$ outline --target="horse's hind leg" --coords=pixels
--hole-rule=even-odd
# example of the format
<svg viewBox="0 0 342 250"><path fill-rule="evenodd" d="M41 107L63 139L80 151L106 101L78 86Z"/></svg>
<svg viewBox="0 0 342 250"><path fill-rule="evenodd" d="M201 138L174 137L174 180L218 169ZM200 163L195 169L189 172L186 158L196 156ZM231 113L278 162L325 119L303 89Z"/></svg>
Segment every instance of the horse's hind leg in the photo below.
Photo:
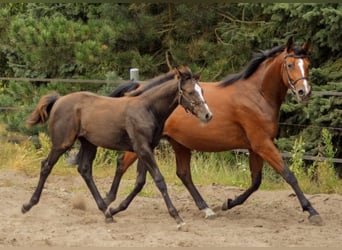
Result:
<svg viewBox="0 0 342 250"><path fill-rule="evenodd" d="M122 177L126 171L133 163L137 158L137 157L136 153L126 151L122 156L118 157L117 162L117 167L113 181L110 190L106 195L105 201L107 205L108 205L116 199L117 194L120 182Z"/></svg>
<svg viewBox="0 0 342 250"><path fill-rule="evenodd" d="M58 161L59 157L69 148L52 148L47 158L42 161L41 164L40 178L39 179L38 184L29 202L25 204L24 203L21 210L23 214L24 213L28 212L32 207L38 203L47 178L51 172L52 169L55 164Z"/></svg>
<svg viewBox="0 0 342 250"><path fill-rule="evenodd" d="M223 204L222 209L222 210L226 210L242 204L247 200L250 195L258 189L261 183L262 179L262 174L263 160L261 157L251 150L248 152L250 153L249 158L249 165L251 173L251 186L243 193L237 197L233 200L229 199Z"/></svg>
<svg viewBox="0 0 342 250"><path fill-rule="evenodd" d="M213 210L209 208L207 204L197 189L192 180L190 168L191 155L191 151L187 148L175 141L170 138L169 140L175 152L176 158L177 171L177 175L188 190L195 202L198 208L205 213L205 218L208 219L216 217L216 215Z"/></svg>
<svg viewBox="0 0 342 250"><path fill-rule="evenodd" d="M97 147L89 142L85 139L84 138L80 138L81 146L79 153L79 158L78 171L81 175L86 183L97 204L98 208L104 213L106 212L107 206L100 194L97 188L93 179L92 172L92 164L97 152ZM112 218L105 218L110 220Z"/></svg>
<svg viewBox="0 0 342 250"><path fill-rule="evenodd" d="M113 209L114 208L109 208L106 213L107 217L112 216L122 211L127 209L129 205L135 197L142 189L146 182L146 174L147 170L145 166L143 165L141 161L138 161L137 170L137 175L136 182L134 188L130 194L123 200L117 208Z"/></svg>

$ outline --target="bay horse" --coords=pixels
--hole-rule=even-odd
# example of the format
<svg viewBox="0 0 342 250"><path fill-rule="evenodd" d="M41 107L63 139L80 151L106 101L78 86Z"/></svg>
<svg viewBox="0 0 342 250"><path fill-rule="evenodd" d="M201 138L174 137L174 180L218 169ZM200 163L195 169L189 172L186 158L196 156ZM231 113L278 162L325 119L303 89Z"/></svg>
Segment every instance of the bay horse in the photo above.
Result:
<svg viewBox="0 0 342 250"><path fill-rule="evenodd" d="M205 212L205 218L215 217L215 213L210 209L198 191L193 183L190 170L191 150L206 152L218 152L236 149L249 149L249 166L251 173L251 185L247 190L234 199L227 199L222 206L222 210L230 209L243 203L254 192L259 188L262 180L262 170L264 161L268 162L271 167L285 179L295 192L303 210L308 212L310 222L314 224L320 224L322 220L320 216L310 203L303 193L295 176L285 164L278 150L274 144L274 139L277 135L279 111L289 88L295 96L298 102L307 101L311 92L311 88L309 80L309 61L307 55L309 48L310 42L306 42L303 46L295 46L291 37L287 43L256 54L248 64L244 70L239 73L231 75L218 82L200 82L206 99L214 115L212 121L205 127L200 126L196 121L180 108L176 108L165 123L163 134L171 144L176 156L177 174L192 196L198 208ZM109 203L115 200L120 180L126 170L135 160L137 156L131 152L126 152L118 161L115 176L110 190L107 194L106 202ZM112 95L120 96L124 91L114 91ZM135 83L134 88L139 87Z"/></svg>
<svg viewBox="0 0 342 250"><path fill-rule="evenodd" d="M46 95L41 98L36 107L26 121L27 126L46 123L49 118L49 131L52 147L46 159L42 160L39 182L29 202L22 206L22 213L25 213L38 203L46 180L59 157L69 149L78 138L81 144L78 159L78 171L85 181L99 208L104 214L107 221L113 221L112 213L106 211L108 207L98 191L92 176L92 164L96 155L97 147L101 147L114 150L135 152L139 160L139 172L149 171L164 199L170 215L176 220L177 226L181 227L184 223L170 199L164 179L159 170L152 151L157 146L162 135L163 127L166 119L179 104L198 118L203 123L210 122L212 114L203 96L202 90L198 83L199 75L193 75L190 69L186 67L181 67L166 74L151 80L144 88L131 92L128 96L120 98L112 98L98 95L88 92L77 92L61 96L55 93ZM141 187L141 178L138 174L136 186Z"/></svg>

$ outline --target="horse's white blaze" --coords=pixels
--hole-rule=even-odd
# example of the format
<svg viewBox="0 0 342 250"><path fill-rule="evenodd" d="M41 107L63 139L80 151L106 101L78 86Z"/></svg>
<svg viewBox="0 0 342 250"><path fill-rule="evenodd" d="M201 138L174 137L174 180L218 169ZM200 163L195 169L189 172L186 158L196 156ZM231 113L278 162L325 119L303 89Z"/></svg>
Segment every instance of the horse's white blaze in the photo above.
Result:
<svg viewBox="0 0 342 250"><path fill-rule="evenodd" d="M304 63L303 59L299 59L298 64L299 67L303 78L304 76L305 78ZM305 93L308 93L309 89L308 91L308 83L306 79L303 79L303 86L304 84Z"/></svg>
<svg viewBox="0 0 342 250"><path fill-rule="evenodd" d="M209 111L210 110L209 107L205 101L204 96L203 96L201 87L197 84L195 84L195 91L199 94L201 101L202 101L206 104L204 104L205 108Z"/></svg>

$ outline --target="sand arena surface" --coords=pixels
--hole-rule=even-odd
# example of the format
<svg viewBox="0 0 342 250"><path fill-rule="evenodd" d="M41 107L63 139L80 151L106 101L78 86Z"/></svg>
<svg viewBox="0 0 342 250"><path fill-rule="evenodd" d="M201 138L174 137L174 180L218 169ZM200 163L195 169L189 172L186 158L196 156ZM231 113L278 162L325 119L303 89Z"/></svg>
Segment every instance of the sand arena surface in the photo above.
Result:
<svg viewBox="0 0 342 250"><path fill-rule="evenodd" d="M243 205L227 211L219 211L216 218L212 220L205 220L202 212L198 210L185 187L168 184L168 190L175 206L186 223L185 231L178 231L175 222L169 215L163 200L157 191L155 197L148 197L138 196L126 211L116 215L114 223L105 223L103 214L98 210L92 197L83 180L80 176L58 176L51 174L48 179L39 203L26 214L21 213L21 205L28 201L38 181L38 176L29 176L24 173L11 170L2 170L0 174L0 193L1 197L0 210L1 225L0 230L0 246L23 246L28 247L51 246L98 246L135 246L184 247L195 246L277 246L287 247L291 246L340 247L342 234L342 195L328 194L306 195L314 207L321 215L324 221L324 226L315 226L310 224L307 218L308 213L302 213L298 200L291 190L281 191L257 191ZM232 198L244 191L234 187L211 185L209 186L199 186L199 190L212 208L220 206L226 198ZM109 190L112 178L95 179L102 195ZM116 206L126 195L119 193L118 199L110 206ZM132 181L124 180L120 190L126 185L131 185Z"/></svg>

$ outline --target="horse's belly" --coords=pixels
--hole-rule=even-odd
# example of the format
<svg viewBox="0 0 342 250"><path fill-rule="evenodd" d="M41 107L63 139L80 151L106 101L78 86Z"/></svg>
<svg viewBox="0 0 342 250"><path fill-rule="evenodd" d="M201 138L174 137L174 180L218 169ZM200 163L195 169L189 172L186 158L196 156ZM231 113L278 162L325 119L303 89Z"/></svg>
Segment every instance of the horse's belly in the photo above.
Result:
<svg viewBox="0 0 342 250"><path fill-rule="evenodd" d="M249 144L244 133L242 129L237 126L233 124L227 125L224 129L212 126L211 124L203 125L198 124L200 123L189 125L191 124L185 124L182 126L179 121L174 127L169 124L165 127L164 134L186 147L192 150L202 151L209 152L216 152L225 151L238 148L249 148Z"/></svg>

